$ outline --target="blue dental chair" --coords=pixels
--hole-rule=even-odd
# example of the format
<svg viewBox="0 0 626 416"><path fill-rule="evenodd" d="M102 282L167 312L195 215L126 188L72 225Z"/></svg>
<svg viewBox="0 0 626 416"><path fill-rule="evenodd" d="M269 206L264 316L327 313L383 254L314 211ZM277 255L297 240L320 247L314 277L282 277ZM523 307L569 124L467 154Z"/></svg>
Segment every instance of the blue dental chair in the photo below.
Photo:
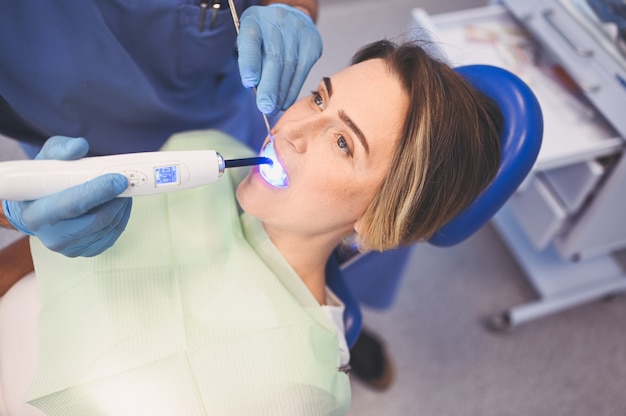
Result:
<svg viewBox="0 0 626 416"><path fill-rule="evenodd" d="M534 94L522 80L507 70L487 65L470 65L455 69L473 85L495 101L499 106L504 118L504 124L501 136L502 147L501 164L495 178L473 203L451 221L436 232L428 242L436 246L447 247L457 244L467 239L489 221L513 194L528 174L536 160L541 145L543 130L543 120L540 106ZM402 247L382 253L374 252L358 255L343 263L338 253L327 265L327 284L344 302L346 306L344 317L348 344L353 347L361 330L362 320L360 304L380 310L390 307L394 300L411 248Z"/></svg>

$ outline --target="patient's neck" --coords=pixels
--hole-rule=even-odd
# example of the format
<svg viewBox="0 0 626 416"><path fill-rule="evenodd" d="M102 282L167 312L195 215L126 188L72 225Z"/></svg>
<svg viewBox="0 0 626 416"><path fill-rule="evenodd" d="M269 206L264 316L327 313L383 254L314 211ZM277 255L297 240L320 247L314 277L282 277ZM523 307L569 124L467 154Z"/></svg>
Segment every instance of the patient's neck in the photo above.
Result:
<svg viewBox="0 0 626 416"><path fill-rule="evenodd" d="M269 227L265 225L266 231L272 241L291 266L300 277L311 292L320 305L325 303L325 282L326 278L325 273L326 264L334 248L340 243L342 238L339 234L333 235L304 236L286 232Z"/></svg>

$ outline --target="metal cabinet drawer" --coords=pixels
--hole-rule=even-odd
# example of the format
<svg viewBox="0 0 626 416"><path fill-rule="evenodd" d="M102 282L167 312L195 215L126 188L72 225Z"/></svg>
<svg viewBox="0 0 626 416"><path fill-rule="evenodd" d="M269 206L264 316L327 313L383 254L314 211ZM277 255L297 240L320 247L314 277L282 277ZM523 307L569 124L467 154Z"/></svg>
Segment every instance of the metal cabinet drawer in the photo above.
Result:
<svg viewBox="0 0 626 416"><path fill-rule="evenodd" d="M508 203L511 211L524 231L537 250L541 250L548 246L558 235L566 231L572 217L578 214L604 174L604 167L595 160L546 171L533 175L525 187L519 189Z"/></svg>
<svg viewBox="0 0 626 416"><path fill-rule="evenodd" d="M596 161L590 161L590 162L571 165L547 171L543 174L544 179L562 203L568 214L573 214L579 211L589 196L596 187L605 172L605 167Z"/></svg>
<svg viewBox="0 0 626 416"><path fill-rule="evenodd" d="M524 189L524 190L513 195L507 203L517 222L525 232L527 237L538 250L544 249L561 230L566 222L568 216L568 212L561 202L551 190L541 175L535 175Z"/></svg>

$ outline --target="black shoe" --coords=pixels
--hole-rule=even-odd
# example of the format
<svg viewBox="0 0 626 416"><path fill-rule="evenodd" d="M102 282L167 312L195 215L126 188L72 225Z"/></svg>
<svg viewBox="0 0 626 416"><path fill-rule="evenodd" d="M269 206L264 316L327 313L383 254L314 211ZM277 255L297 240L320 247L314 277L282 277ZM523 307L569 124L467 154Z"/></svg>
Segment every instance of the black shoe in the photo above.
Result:
<svg viewBox="0 0 626 416"><path fill-rule="evenodd" d="M390 359L387 355L384 347L381 341L373 334L363 328L355 344L350 351L350 356L351 374L354 374L360 381L373 388L381 391L385 390L392 384L393 378L393 366Z"/></svg>

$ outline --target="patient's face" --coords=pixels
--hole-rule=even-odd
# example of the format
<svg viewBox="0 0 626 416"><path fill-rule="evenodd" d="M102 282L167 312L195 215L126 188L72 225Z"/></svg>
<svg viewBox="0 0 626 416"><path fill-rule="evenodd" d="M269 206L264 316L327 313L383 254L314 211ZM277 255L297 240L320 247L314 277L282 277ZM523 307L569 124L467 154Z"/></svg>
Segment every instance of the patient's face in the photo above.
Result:
<svg viewBox="0 0 626 416"><path fill-rule="evenodd" d="M382 60L376 59L351 66L321 82L315 92L297 102L286 111L274 127L275 151L287 174L289 186L285 188L274 188L261 177L256 167L240 185L236 193L242 208L263 221L266 228L272 227L311 236L326 232L337 233L349 233L373 198L390 166L394 149L400 136L408 106L408 98L401 88L399 79L389 71Z"/></svg>

